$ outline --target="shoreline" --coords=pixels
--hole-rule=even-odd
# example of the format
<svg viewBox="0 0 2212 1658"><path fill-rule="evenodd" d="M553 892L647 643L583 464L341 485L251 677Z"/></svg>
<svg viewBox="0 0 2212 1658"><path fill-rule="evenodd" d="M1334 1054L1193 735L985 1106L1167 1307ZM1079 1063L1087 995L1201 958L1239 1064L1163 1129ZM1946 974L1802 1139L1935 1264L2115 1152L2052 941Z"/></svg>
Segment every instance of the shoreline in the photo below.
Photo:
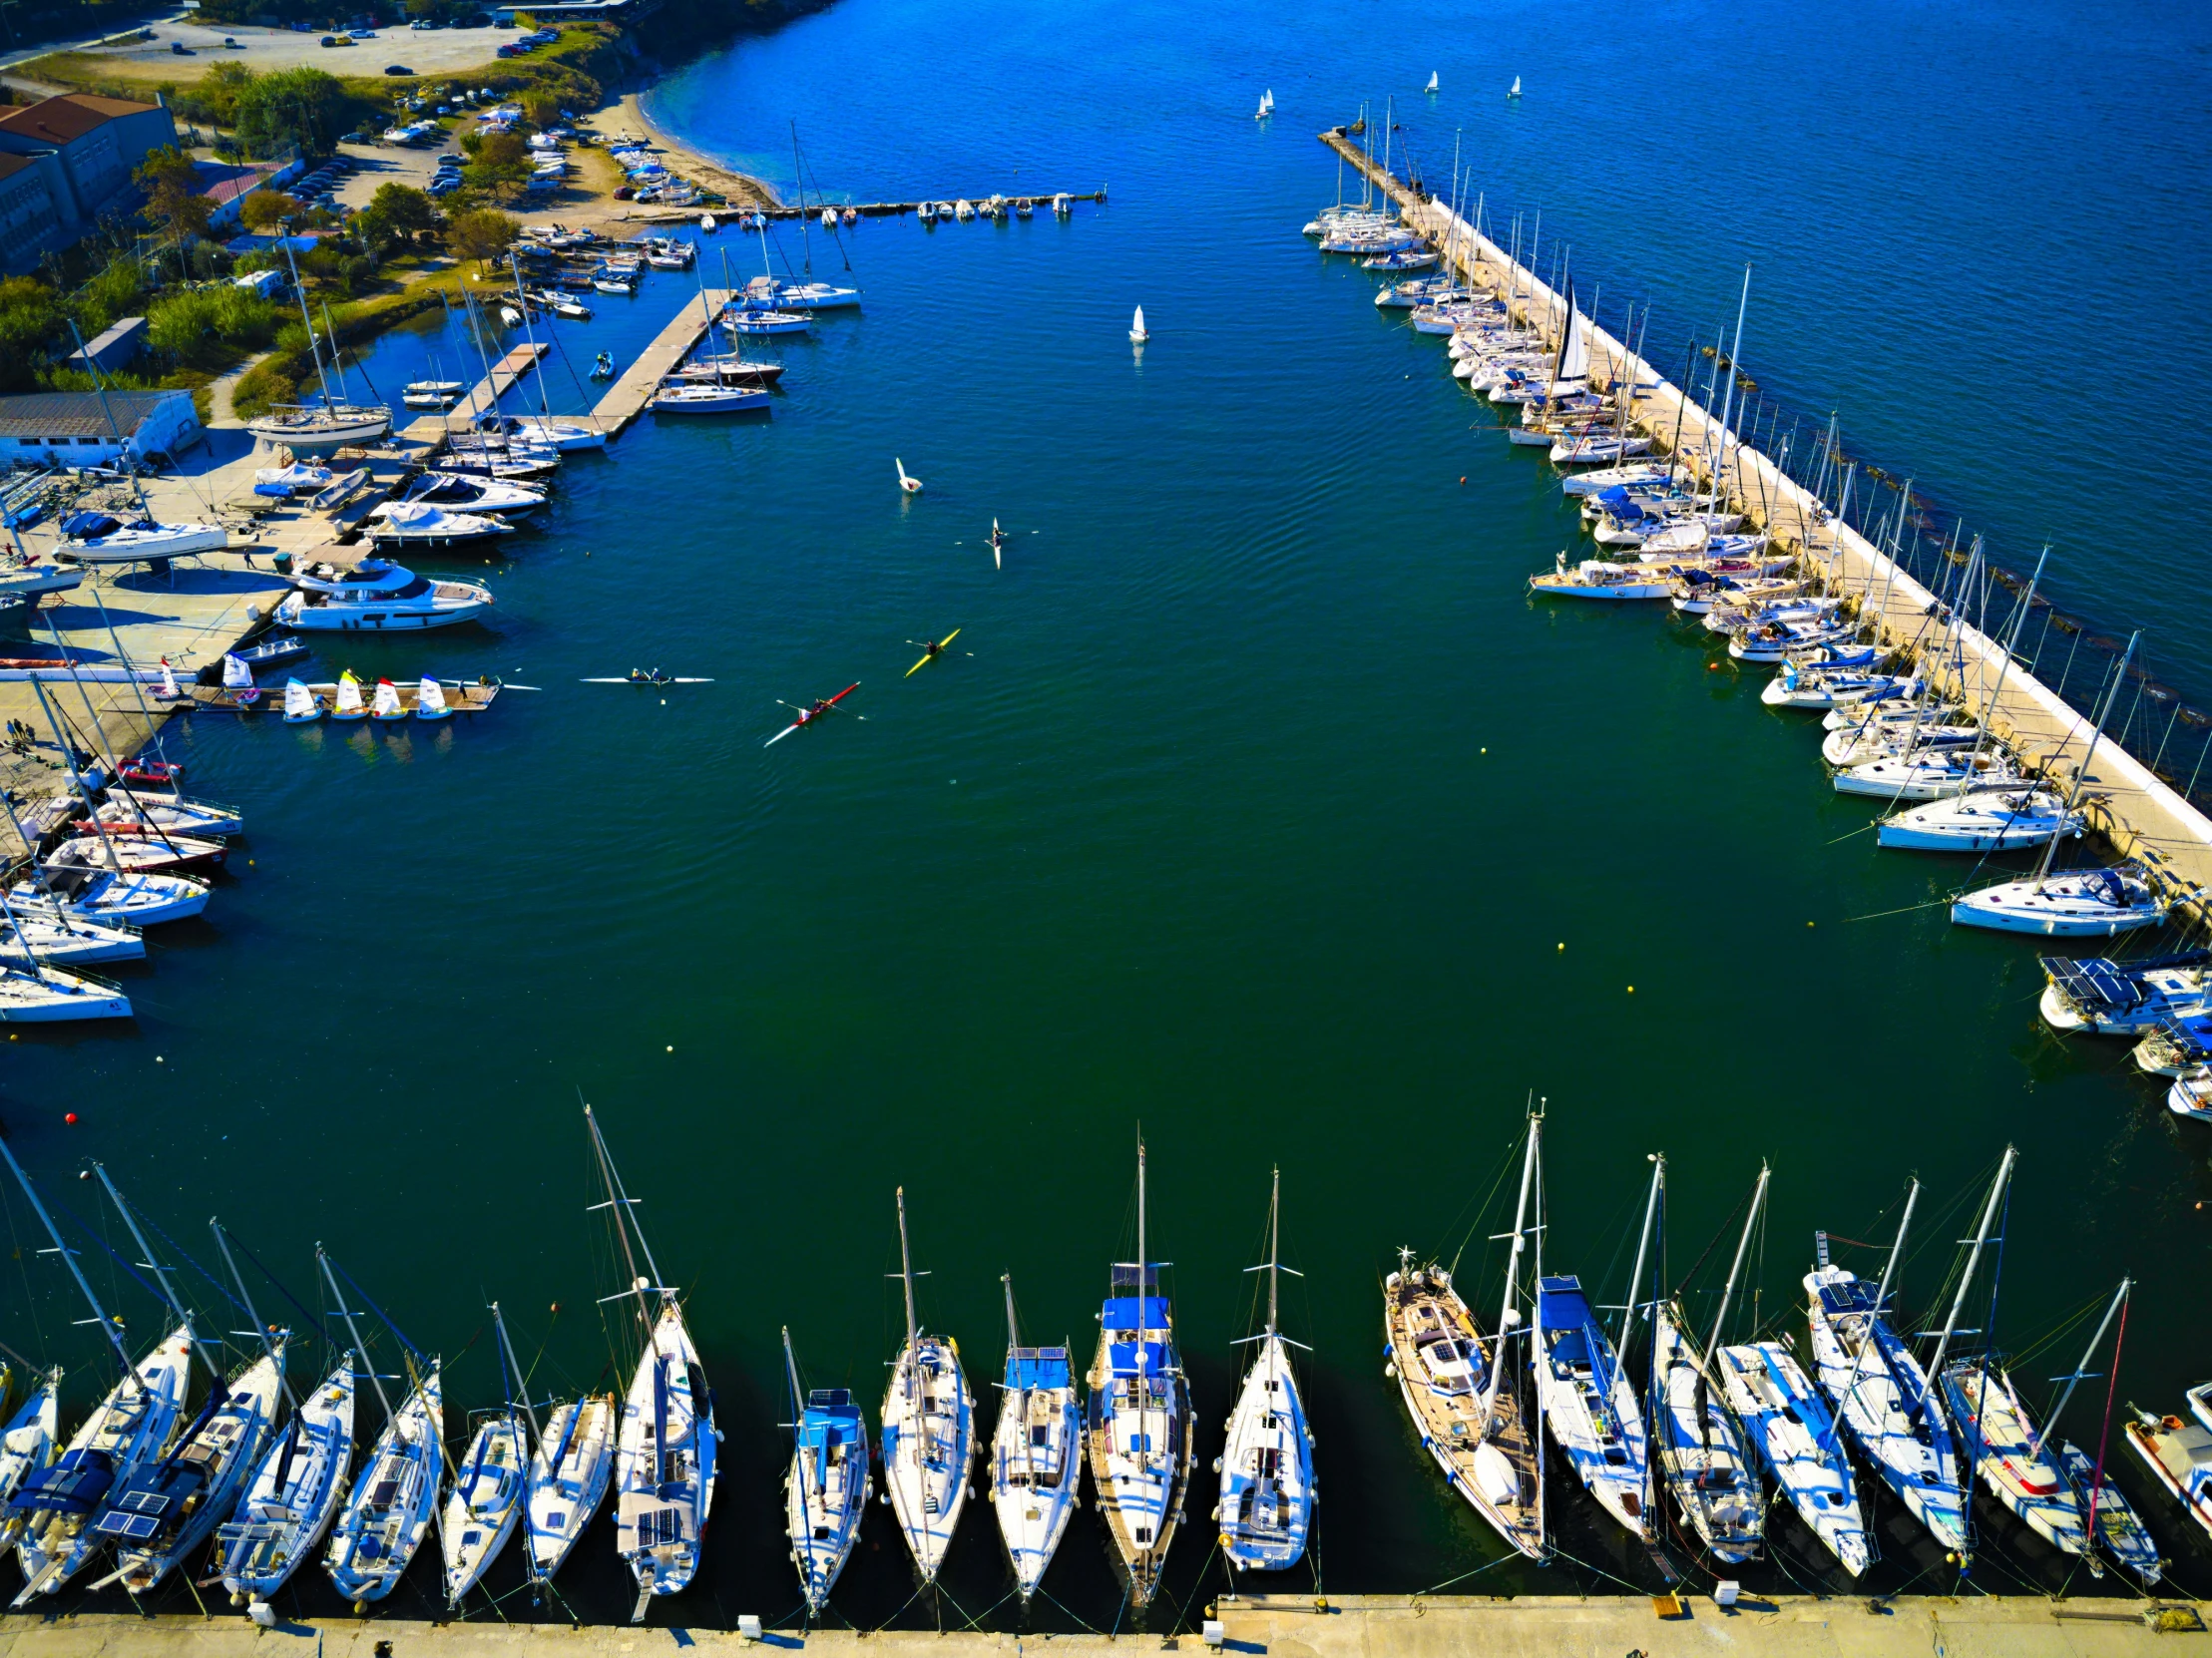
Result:
<svg viewBox="0 0 2212 1658"><path fill-rule="evenodd" d="M766 182L719 164L651 119L644 110L640 92L627 92L578 123L598 134L603 145L609 137L627 134L645 139L662 151L665 163L700 185L723 195L731 207L779 207L783 205Z"/></svg>

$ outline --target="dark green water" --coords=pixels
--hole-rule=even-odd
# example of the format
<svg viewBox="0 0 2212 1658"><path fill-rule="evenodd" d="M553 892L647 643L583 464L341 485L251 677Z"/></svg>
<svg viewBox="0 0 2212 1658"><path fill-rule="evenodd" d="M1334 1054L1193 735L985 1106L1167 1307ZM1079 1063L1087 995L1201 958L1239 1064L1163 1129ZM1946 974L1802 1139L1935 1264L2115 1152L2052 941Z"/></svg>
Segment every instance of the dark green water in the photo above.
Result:
<svg viewBox="0 0 2212 1658"><path fill-rule="evenodd" d="M482 1305L499 1296L557 1387L605 1385L604 1264L577 1090L594 1100L714 1377L726 1456L702 1586L654 1618L716 1625L797 1600L781 1537L781 1325L816 1385L851 1384L873 1408L899 1332L892 1189L907 1187L927 1319L962 1339L975 1382L998 1372L1001 1272L1013 1273L1028 1336L1089 1346L1108 1260L1128 1258L1136 1133L1151 1144L1153 1253L1168 1260L1209 1461L1245 1331L1273 1164L1320 1448L1320 1582L1336 1592L1419 1590L1493 1559L1499 1545L1422 1456L1381 1368L1378 1281L1401 1245L1450 1258L1492 1299L1489 1195L1534 1093L1549 1098L1549 1264L1619 1300L1650 1150L1670 1155L1673 1269L1686 1274L1767 1158L1777 1167L1757 1312L1787 1326L1815 1226L1875 1239L1913 1171L1928 1183L1905 1304L1928 1320L1971 1201L2007 1139L2021 1146L1996 1334L2018 1349L2136 1276L2119 1397L2170 1410L2201 1368L2207 1146L2108 1045L2062 1044L2039 1031L2028 947L1951 931L1934 909L1957 867L1874 851L1867 808L1828 791L1807 717L1772 713L1702 634L1655 616L1544 609L1523 588L1574 534L1552 481L1444 376L1440 345L1389 325L1364 274L1318 258L1296 228L1336 186L1312 132L1368 93L1426 78L1356 31L1358 64L1334 65L1329 10L1255 54L1229 21L1145 34L1124 60L1058 50L1037 19L965 18L932 51L1056 64L1052 77L837 84L915 18L918 0L859 0L679 80L664 115L721 121L728 154L766 153L794 107L821 173L857 190L1084 188L1110 181L1109 207L998 229L867 225L852 246L868 305L783 348L787 389L767 422L641 428L564 470L559 503L496 570L491 626L329 658L368 673L499 673L528 684L474 724L389 734L205 721L178 730L196 789L245 808L252 836L204 922L163 931L129 982L136 1024L12 1043L4 1114L19 1156L89 1215L91 1156L198 1255L217 1211L306 1300L317 1238L450 1370L451 1427L500 1394ZM10 1201L21 1254L5 1339L92 1378L99 1362L63 1279ZM1560 1565L1493 1571L1472 1586L1558 1591L1650 1574L1562 1484ZM853 1620L928 1624L893 1528L876 1511L836 1603ZM1040 1623L1111 1622L1117 1595L1090 1512L1068 1534ZM627 357L683 301L683 279L663 276L565 341ZM973 1613L1005 1592L998 1537L979 1508L954 1552L950 1593ZM602 1524L563 1583L587 1617L619 1618L631 1599ZM2064 1572L1987 1508L1986 1587L2054 1586ZM2179 1509L2121 1465L2186 1587L2212 1581ZM1885 1504L1877 1587L1949 1577ZM1761 356L1819 364L1837 350L1817 302L1799 302ZM762 750L782 708L858 679L855 713ZM1169 1571L1175 1604L1222 1586L1195 1519ZM576 682L648 663L717 681L659 694ZM1822 1578L1793 1519L1757 1588ZM388 391L435 342L398 336L370 364ZM1267 82L1308 105L1255 132L1247 108ZM918 639L958 626L957 655L903 678ZM2071 1365L2073 1336L2021 1364L2037 1380ZM99 1265L142 1335L153 1304ZM1137 361L1122 336L1137 301L1156 336ZM1002 572L981 544L994 515L1015 537ZM419 1569L393 1608L425 1612L433 1578ZM1731 249L1683 277L1729 289ZM2102 1393L2085 1388L2068 1426L2092 1434ZM1066 27L1097 41L1121 25L1084 11ZM297 1605L335 1609L317 1570ZM893 455L929 485L902 500Z"/></svg>

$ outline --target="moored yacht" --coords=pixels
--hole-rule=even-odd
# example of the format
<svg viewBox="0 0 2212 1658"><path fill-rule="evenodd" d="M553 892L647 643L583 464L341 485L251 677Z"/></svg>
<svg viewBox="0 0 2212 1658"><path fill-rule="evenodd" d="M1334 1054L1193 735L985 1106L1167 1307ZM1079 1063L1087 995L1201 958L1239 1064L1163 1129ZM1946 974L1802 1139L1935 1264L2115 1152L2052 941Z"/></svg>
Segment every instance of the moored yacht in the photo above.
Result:
<svg viewBox="0 0 2212 1658"><path fill-rule="evenodd" d="M1002 1380L999 1416L990 1454L993 1500L1019 1593L1026 1604L1037 1592L1079 1499L1083 1443L1082 1417L1068 1347L1022 1347L1009 1274L1004 1278L1009 1326L1009 1346Z"/></svg>
<svg viewBox="0 0 2212 1658"><path fill-rule="evenodd" d="M53 551L56 558L79 564L121 564L151 562L227 549L230 533L221 525L187 522L166 525L145 517L127 522L102 512L81 511L68 514L59 522L62 538Z"/></svg>
<svg viewBox="0 0 2212 1658"><path fill-rule="evenodd" d="M276 617L281 624L305 630L402 631L449 625L475 619L493 606L493 596L476 584L430 580L382 559L368 558L348 572L328 563L311 564L293 574L295 590L277 606Z"/></svg>

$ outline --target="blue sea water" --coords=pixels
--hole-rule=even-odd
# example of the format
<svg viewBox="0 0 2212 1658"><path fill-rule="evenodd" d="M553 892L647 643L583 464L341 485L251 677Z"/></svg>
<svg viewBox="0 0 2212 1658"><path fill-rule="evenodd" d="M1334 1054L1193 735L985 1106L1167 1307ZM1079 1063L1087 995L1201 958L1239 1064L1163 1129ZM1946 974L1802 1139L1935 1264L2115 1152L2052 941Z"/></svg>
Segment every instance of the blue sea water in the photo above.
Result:
<svg viewBox="0 0 2212 1658"><path fill-rule="evenodd" d="M1168 1582L1178 1608L1221 1588L1204 1517L1275 1164L1322 1470L1317 1581L1330 1592L1421 1590L1497 1559L1500 1545L1427 1463L1382 1373L1378 1283L1402 1246L1449 1261L1492 1308L1500 1189L1530 1095L1549 1100L1548 1261L1618 1301L1651 1150L1670 1156L1668 1275L1709 1308L1717 1240L1764 1157L1777 1171L1743 1327L1791 1328L1816 1226L1875 1271L1909 1174L1929 1184L1902 1283L1908 1320L1939 1318L1953 1241L2005 1141L2020 1145L1995 1332L2038 1398L2121 1273L2139 1280L2117 1398L2169 1410L2200 1376L2208 1145L2109 1044L2061 1043L2039 1029L2032 948L1944 924L1959 866L1875 851L1866 808L1829 790L1806 718L1769 711L1702 633L1657 617L1541 608L1524 580L1575 540L1573 513L1352 269L1296 233L1339 183L1315 132L1389 100L1427 177L1447 181L1455 141L1494 227L1542 216L1606 321L1650 302L1656 361L1717 328L1754 265L1745 369L2025 564L2047 536L2066 605L2149 634L2160 674L2201 685L2206 605L2167 493L2200 490L2210 352L2189 311L2203 241L2205 20L2137 10L1324 4L1258 9L851 0L675 71L648 99L656 122L791 191L790 126L833 199L1107 191L1066 220L775 234L771 257L864 287L865 306L771 349L790 369L767 417L640 426L564 469L555 506L497 560L423 560L494 588L489 626L326 652L316 668L519 680L481 720L382 733L202 719L173 738L202 793L242 806L251 832L204 922L156 935L128 1028L26 1035L9 1048L11 1144L54 1187L93 1154L189 1248L213 1208L309 1304L309 1248L321 1238L416 1340L451 1359L449 1426L500 1397L482 1306L501 1297L540 1387L609 1386L622 1338L576 1096L594 1100L715 1380L725 1458L702 1585L654 1619L719 1625L797 1599L781 1539L782 1326L814 1383L874 1392L899 1335L892 1189L906 1185L927 1319L961 1339L973 1383L995 1373L1008 1271L1031 1337L1087 1343L1109 1261L1128 1258L1135 1134L1152 1146L1151 1221L1199 1399L1200 1474ZM1561 1593L1649 1578L1641 1552L1562 1486L1558 1567L1503 1566L1462 1586ZM661 273L559 338L548 399L581 408L593 353L631 360L696 283ZM9 1343L97 1374L76 1307L10 1198L20 1258ZM893 1529L873 1510L839 1613L928 1628ZM1089 1512L1064 1544L1041 1627L1112 1623L1118 1595ZM1989 1509L1981 1583L2055 1588L2066 1568ZM366 365L384 394L433 363L460 376L460 335L438 324L380 342ZM1928 1542L1885 1505L1875 1589L1951 1580ZM976 1612L1006 1588L988 1513L955 1546L951 1593ZM2185 1517L2121 1463L2184 1587L2212 1579ZM602 1522L564 1589L595 1620L628 1613ZM1835 1581L1791 1520L1753 1588ZM859 681L851 712L764 749L795 702ZM715 682L655 692L578 682L647 664ZM758 239L724 231L698 276L756 268ZM120 1266L92 1260L140 1329L156 1314ZM956 652L908 677L916 644L958 627ZM296 1609L331 1609L310 1571Z"/></svg>

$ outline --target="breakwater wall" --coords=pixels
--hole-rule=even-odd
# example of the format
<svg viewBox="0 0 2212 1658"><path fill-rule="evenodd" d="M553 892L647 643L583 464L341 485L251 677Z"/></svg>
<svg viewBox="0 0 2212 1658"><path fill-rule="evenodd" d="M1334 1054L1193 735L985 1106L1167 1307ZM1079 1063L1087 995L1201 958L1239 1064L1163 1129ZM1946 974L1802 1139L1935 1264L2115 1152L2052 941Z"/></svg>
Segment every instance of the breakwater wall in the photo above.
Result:
<svg viewBox="0 0 2212 1658"><path fill-rule="evenodd" d="M2030 766L2061 787L2070 787L2090 749L2092 720L2016 659L2005 668L2003 644L1960 618L1949 653L1919 649L1942 631L1940 598L1871 540L1837 517L1772 458L1700 408L1687 392L1586 317L1592 382L1637 387L1631 419L1654 447L1726 493L1751 523L1828 575L1834 589L1848 595L1879 641L1919 652L1922 673L1977 707L1991 703L1989 724ZM2212 821L2110 732L2097 742L2082 802L2089 824L2125 858L2137 860L2174 899L2174 926L2212 930ZM1401 211L1407 223L1443 248L1448 265L1471 284L1512 290L1514 311L1555 341L1566 315L1562 296L1452 208L1385 170L1340 128L1320 139Z"/></svg>

